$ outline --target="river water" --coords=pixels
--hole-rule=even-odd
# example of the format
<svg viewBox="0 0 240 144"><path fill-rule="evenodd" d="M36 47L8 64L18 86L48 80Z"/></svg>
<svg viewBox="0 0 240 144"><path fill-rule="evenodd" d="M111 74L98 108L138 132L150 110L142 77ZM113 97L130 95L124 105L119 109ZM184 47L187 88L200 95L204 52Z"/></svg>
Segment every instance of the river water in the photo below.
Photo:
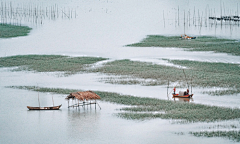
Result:
<svg viewBox="0 0 240 144"><path fill-rule="evenodd" d="M63 10L67 14L67 9L73 9L73 14L72 18L65 18L60 16L54 20L47 18L43 19L41 25L30 21L21 21L21 25L27 25L33 28L29 36L6 39L0 39L0 57L15 55L36 54L56 54L74 56L96 56L110 58L110 60L127 59L158 63L162 63L161 58L194 60L199 61L240 63L240 57L209 52L187 52L180 49L170 48L147 48L125 47L125 45L138 42L150 34L169 35L180 35L184 33L195 36L202 35L208 35L226 38L240 39L239 29L238 25L229 25L225 23L224 25L210 26L209 21L205 21L204 17L207 11L213 15L220 16L222 6L222 15L237 15L238 11L238 0L234 0L230 1L224 0L220 2L213 0L197 0L193 2L188 0L179 1L173 0L98 0L73 0L69 1L23 0L12 0L13 7L32 6L46 7L56 5L59 9L59 16ZM65 99L66 95L60 95L48 93L39 93L30 91L7 88L4 86L13 86L24 85L57 88L63 88L107 91L144 97L153 97L163 99L167 99L166 94L166 88L161 86L115 85L99 82L99 79L106 76L99 74L78 74L66 77L58 77L58 73L12 72L10 68L0 68L0 89L1 93L0 106L0 143L117 143L235 143L225 138L200 138L192 136L188 132L193 131L210 130L205 127L217 125L237 125L239 130L239 121L237 120L214 123L205 123L175 124L173 120L167 120L157 119L140 121L126 120L113 115L118 112L122 105L113 104L100 101L101 110L92 106L78 109L74 108L68 109ZM229 107L239 107L240 95L216 97L200 94L201 89L196 88L193 102L205 104ZM52 105L52 97L53 95L55 105L62 104L61 110L57 111L28 111L26 105L38 106L38 94L40 97L40 102L42 106L47 106ZM195 27L191 21L184 27L184 21L183 16L185 10L185 18L189 13L192 18L194 14L194 8L196 17L199 11L202 21L202 28L198 22ZM9 2L2 0L0 2L9 4ZM178 22L178 8L180 17Z"/></svg>

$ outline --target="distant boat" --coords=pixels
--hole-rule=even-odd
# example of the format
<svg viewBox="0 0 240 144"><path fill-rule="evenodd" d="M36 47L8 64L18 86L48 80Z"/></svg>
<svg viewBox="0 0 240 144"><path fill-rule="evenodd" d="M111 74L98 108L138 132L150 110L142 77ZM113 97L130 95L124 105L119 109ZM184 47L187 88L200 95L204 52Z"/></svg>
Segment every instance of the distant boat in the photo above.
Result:
<svg viewBox="0 0 240 144"><path fill-rule="evenodd" d="M188 87L186 91L179 91L179 93L176 93L176 87L174 87L172 95L173 95L173 98L192 98L193 96L193 94L191 94L190 95L189 88L189 87L186 75L184 71L184 68L183 71L187 84ZM168 80L167 94L167 97L172 91L168 94L169 82ZM192 93L192 84L191 86L191 93ZM192 82L192 79L191 80Z"/></svg>
<svg viewBox="0 0 240 144"><path fill-rule="evenodd" d="M185 34L180 36L182 37L180 38L185 39L196 39L196 37L192 37L188 36Z"/></svg>
<svg viewBox="0 0 240 144"><path fill-rule="evenodd" d="M30 110L59 110L62 105L59 105L59 106L45 107L34 107L28 106L26 107Z"/></svg>
<svg viewBox="0 0 240 144"><path fill-rule="evenodd" d="M179 94L173 94L175 93L171 94L174 96L172 97L185 98L190 98L194 95L193 94L189 94L185 92L180 91Z"/></svg>
<svg viewBox="0 0 240 144"><path fill-rule="evenodd" d="M40 107L39 94L39 89L38 92L38 99L39 107L35 107L29 106L26 107L30 110L59 110L62 105L62 104L58 106L54 106L53 95L52 98L53 106L51 107Z"/></svg>

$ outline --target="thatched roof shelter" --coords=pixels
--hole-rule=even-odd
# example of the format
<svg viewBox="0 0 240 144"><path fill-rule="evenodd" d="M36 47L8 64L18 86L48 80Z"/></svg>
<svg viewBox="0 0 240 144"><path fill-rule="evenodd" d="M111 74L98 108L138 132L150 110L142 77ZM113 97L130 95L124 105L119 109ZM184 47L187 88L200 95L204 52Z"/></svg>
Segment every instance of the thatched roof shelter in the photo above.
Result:
<svg viewBox="0 0 240 144"><path fill-rule="evenodd" d="M81 101L88 100L93 100L100 99L100 96L95 93L91 91L86 91L82 92L74 92L69 94L71 95L69 95L65 98L69 100L70 99L75 99L75 98Z"/></svg>

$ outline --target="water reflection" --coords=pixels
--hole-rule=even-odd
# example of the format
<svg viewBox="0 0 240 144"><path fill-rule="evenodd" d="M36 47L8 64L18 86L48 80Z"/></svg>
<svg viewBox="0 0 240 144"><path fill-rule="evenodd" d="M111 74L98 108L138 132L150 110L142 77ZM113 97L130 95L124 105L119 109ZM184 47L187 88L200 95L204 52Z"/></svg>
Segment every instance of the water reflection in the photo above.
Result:
<svg viewBox="0 0 240 144"><path fill-rule="evenodd" d="M175 101L184 102L193 102L194 101L193 98L185 98L173 97L174 102Z"/></svg>
<svg viewBox="0 0 240 144"><path fill-rule="evenodd" d="M96 107L92 106L84 106L86 107L70 108L68 110L68 114L67 133L69 136L70 137L83 140L85 138L89 136L87 135L94 135L100 124L99 125L100 115L100 110L94 108Z"/></svg>

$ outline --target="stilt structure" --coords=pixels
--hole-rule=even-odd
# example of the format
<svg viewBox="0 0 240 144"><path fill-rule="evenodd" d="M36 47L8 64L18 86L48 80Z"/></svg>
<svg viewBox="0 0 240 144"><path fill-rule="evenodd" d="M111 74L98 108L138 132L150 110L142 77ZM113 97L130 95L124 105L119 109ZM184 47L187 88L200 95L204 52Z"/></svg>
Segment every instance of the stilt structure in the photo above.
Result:
<svg viewBox="0 0 240 144"><path fill-rule="evenodd" d="M96 110L96 105L98 105L100 109L101 109L100 105L97 103L97 99L100 99L100 96L95 93L91 91L86 91L82 92L77 92L69 93L71 94L66 97L66 98L68 101L68 108L73 107L77 107L95 104L95 108ZM72 105L69 105L69 100L72 99Z"/></svg>

